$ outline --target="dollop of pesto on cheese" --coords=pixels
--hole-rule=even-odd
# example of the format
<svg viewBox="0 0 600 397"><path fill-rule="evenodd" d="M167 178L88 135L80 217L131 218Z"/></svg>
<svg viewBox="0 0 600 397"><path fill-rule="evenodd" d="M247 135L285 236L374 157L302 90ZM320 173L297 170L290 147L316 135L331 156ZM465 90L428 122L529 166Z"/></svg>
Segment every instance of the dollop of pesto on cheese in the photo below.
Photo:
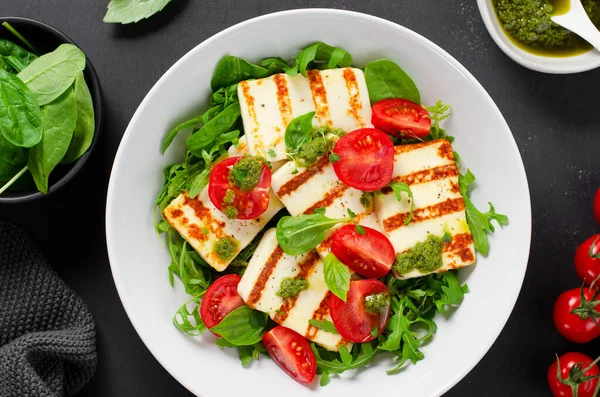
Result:
<svg viewBox="0 0 600 397"><path fill-rule="evenodd" d="M213 250L222 260L226 261L232 258L235 254L239 246L239 242L231 237L226 237L219 239L214 243Z"/></svg>
<svg viewBox="0 0 600 397"><path fill-rule="evenodd" d="M287 277L289 278L284 278L281 282L279 291L276 292L276 295L284 298L288 298L293 297L299 294L302 290L306 290L308 287L308 283L306 279L300 278L291 278Z"/></svg>
<svg viewBox="0 0 600 397"><path fill-rule="evenodd" d="M265 161L262 157L256 156L246 156L239 159L232 168L229 174L230 183L237 187L242 191L246 192L251 190L260 183L263 167Z"/></svg>
<svg viewBox="0 0 600 397"><path fill-rule="evenodd" d="M321 157L327 154L333 147L335 137L342 137L347 133L343 130L338 128L334 129L327 126L313 128L311 135L311 139L300 147L296 155L299 165L306 167L314 164Z"/></svg>
<svg viewBox="0 0 600 397"><path fill-rule="evenodd" d="M388 294L384 293L380 293L376 294L365 296L365 310L371 313L375 314L379 314L383 312L389 305L390 301Z"/></svg>
<svg viewBox="0 0 600 397"><path fill-rule="evenodd" d="M412 248L405 252L397 254L392 268L400 275L403 275L408 273L415 269L422 273L429 273L439 269L442 265L442 249L443 241L441 237L429 234L426 240L418 243Z"/></svg>

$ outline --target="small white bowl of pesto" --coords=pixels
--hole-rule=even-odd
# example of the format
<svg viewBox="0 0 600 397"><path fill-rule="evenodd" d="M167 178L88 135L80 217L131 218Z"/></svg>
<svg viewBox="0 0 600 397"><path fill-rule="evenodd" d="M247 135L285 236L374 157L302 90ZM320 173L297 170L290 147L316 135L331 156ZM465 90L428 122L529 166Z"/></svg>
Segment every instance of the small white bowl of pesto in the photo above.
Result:
<svg viewBox="0 0 600 397"><path fill-rule="evenodd" d="M498 46L512 59L523 66L540 72L556 74L565 74L583 72L596 68L600 66L600 53L577 35L557 25L550 20L551 16L567 12L570 5L570 0L477 0L478 5L484 22L490 34ZM583 5L594 24L600 28L600 0L582 0Z"/></svg>

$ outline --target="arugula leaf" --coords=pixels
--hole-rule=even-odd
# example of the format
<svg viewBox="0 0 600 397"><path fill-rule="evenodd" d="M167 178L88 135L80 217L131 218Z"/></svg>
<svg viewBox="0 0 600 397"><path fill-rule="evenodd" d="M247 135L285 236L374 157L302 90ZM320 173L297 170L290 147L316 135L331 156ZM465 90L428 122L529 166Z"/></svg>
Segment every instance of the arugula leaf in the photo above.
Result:
<svg viewBox="0 0 600 397"><path fill-rule="evenodd" d="M368 89L370 100L373 104L384 99L395 98L407 99L418 104L420 103L420 94L413 80L396 64L389 60L382 59L371 62L365 66L365 77Z"/></svg>
<svg viewBox="0 0 600 397"><path fill-rule="evenodd" d="M433 300L437 308L442 314L446 314L446 307L454 305L455 306L461 304L464 298L464 294L468 292L468 287L465 283L462 287L455 272L444 272L442 275L442 281L444 285L441 286L442 293L440 297Z"/></svg>
<svg viewBox="0 0 600 397"><path fill-rule="evenodd" d="M306 71L311 68L319 68L322 66L329 69L340 67L348 67L352 66L353 60L351 55L346 51L340 48L334 47L322 42L317 42L303 49L297 56L293 65L302 75L306 77Z"/></svg>
<svg viewBox="0 0 600 397"><path fill-rule="evenodd" d="M410 212L404 223L406 226L411 222L415 208L414 197L412 192L409 186L406 182L390 182L389 186L393 191L398 201L402 202L402 193L406 193L408 195L410 203Z"/></svg>
<svg viewBox="0 0 600 397"><path fill-rule="evenodd" d="M48 186L50 173L60 162L68 150L76 124L77 116L77 110L75 96L73 88L69 88L58 98L41 109L43 128L42 140L29 151L28 166L38 190L44 194L48 194Z"/></svg>
<svg viewBox="0 0 600 397"><path fill-rule="evenodd" d="M459 174L459 187L465 203L465 209L467 221L473 237L475 249L486 257L489 251L488 233L495 233L495 228L491 221L496 221L500 227L508 224L508 216L496 213L494 207L491 202L488 203L490 208L487 212L483 213L476 208L469 198L469 186L475 181L475 177L469 169L465 175Z"/></svg>
<svg viewBox="0 0 600 397"><path fill-rule="evenodd" d="M241 346L237 347L238 352L240 359L242 365L245 366L249 365L253 360L258 360L261 353L265 353L267 352L263 345L260 342L253 345L245 346Z"/></svg>
<svg viewBox="0 0 600 397"><path fill-rule="evenodd" d="M320 330L334 334L339 334L333 322L327 320L323 320L309 319L309 324L314 327Z"/></svg>
<svg viewBox="0 0 600 397"><path fill-rule="evenodd" d="M347 294L350 288L350 283L351 273L348 267L340 261L333 253L329 253L324 260L324 275L325 283L332 293L341 299L345 302L347 298Z"/></svg>
<svg viewBox="0 0 600 397"><path fill-rule="evenodd" d="M70 163L76 160L84 154L89 148L93 139L95 131L95 117L92 98L84 77L83 72L79 72L75 80L74 86L77 111L77 117L75 129L67 152L60 163Z"/></svg>
<svg viewBox="0 0 600 397"><path fill-rule="evenodd" d="M440 122L448 118L451 114L450 109L451 109L450 105L446 105L439 99L434 106L424 106L424 108L429 114L429 116L432 121L432 123L429 136L424 139L427 140L446 139L452 142L454 141L454 137L447 135L444 129L441 129Z"/></svg>
<svg viewBox="0 0 600 397"><path fill-rule="evenodd" d="M314 342L310 342L312 350L313 350L319 371L323 374L327 373L326 380L329 378L329 374L333 373L340 374L346 371L362 367L372 362L378 351L370 342L360 344L354 347L350 362L348 359L347 350L346 346L340 346L340 353L332 353L318 346L316 346ZM345 364L342 359L341 354L344 354Z"/></svg>
<svg viewBox="0 0 600 397"><path fill-rule="evenodd" d="M366 231L363 226L357 224L355 227L356 232L361 235L366 235Z"/></svg>
<svg viewBox="0 0 600 397"><path fill-rule="evenodd" d="M239 82L253 78L255 79L267 77L271 75L268 69L251 63L241 58L233 56L226 56L220 60L215 69L211 81L211 87L214 92L221 88L230 86Z"/></svg>
<svg viewBox="0 0 600 397"><path fill-rule="evenodd" d="M287 151L291 153L296 153L302 145L311 139L311 134L313 129L312 122L316 112L310 112L293 119L287 126L284 137Z"/></svg>
<svg viewBox="0 0 600 397"><path fill-rule="evenodd" d="M29 88L17 77L9 73L4 70L0 70L0 131L7 141L16 146L28 148L37 144L42 138L43 129L40 108L35 96Z"/></svg>
<svg viewBox="0 0 600 397"><path fill-rule="evenodd" d="M253 345L261 341L267 323L268 315L264 313L254 310L245 305L234 310L224 317L222 321L209 330L219 335L232 344L238 346Z"/></svg>
<svg viewBox="0 0 600 397"><path fill-rule="evenodd" d="M198 157L202 157L202 151L214 143L215 140L222 134L229 132L239 119L241 114L239 102L231 103L231 104L215 116L197 131L188 138L187 143L187 147L190 152Z"/></svg>
<svg viewBox="0 0 600 397"><path fill-rule="evenodd" d="M124 24L135 23L143 19L148 18L162 10L171 0L111 0L108 5L108 9L106 14L103 19L103 22L108 23L119 23Z"/></svg>
<svg viewBox="0 0 600 397"><path fill-rule="evenodd" d="M77 47L71 44L62 44L54 51L43 55L36 59L17 75L34 94L40 106L47 104L55 100L71 86L79 73L84 70L86 63L86 59L84 53Z"/></svg>
<svg viewBox="0 0 600 397"><path fill-rule="evenodd" d="M202 320L199 308L201 303L198 297L194 297L189 301L183 304L175 313L172 320L175 327L185 334L192 336L198 336L204 333L206 329L206 327ZM190 305L192 309L189 309Z"/></svg>
<svg viewBox="0 0 600 397"><path fill-rule="evenodd" d="M327 232L338 223L347 222L350 218L332 219L327 217L322 213L315 213L311 214L304 214L296 217L288 216L282 217L277 224L276 229L276 236L280 246L287 255L301 255L317 247L325 238Z"/></svg>

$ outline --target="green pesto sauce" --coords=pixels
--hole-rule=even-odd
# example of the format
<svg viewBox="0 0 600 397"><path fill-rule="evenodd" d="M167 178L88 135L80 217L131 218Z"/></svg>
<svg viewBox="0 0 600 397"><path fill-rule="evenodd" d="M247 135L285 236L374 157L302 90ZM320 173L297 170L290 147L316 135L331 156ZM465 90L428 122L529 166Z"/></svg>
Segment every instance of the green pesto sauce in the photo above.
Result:
<svg viewBox="0 0 600 397"><path fill-rule="evenodd" d="M298 160L301 160L303 166L309 166L313 164L321 157L328 153L332 146L332 142L328 139L324 137L317 137L306 143L301 146L297 155Z"/></svg>
<svg viewBox="0 0 600 397"><path fill-rule="evenodd" d="M396 258L393 265L393 268L398 274L403 275L408 273L415 269L416 269L422 273L428 273L436 270L442 266L442 238L431 234L429 234L426 240L417 244L407 252L397 254Z"/></svg>
<svg viewBox="0 0 600 397"><path fill-rule="evenodd" d="M570 4L569 0L492 0L499 20L505 32L514 44L524 50L538 55L549 56L573 56L590 50L591 46L577 35L563 28L551 21L551 15L567 12ZM581 0L584 8L596 26L600 27L600 0Z"/></svg>
<svg viewBox="0 0 600 397"><path fill-rule="evenodd" d="M313 128L313 130L311 134L313 138L320 137L318 136L324 137L329 134L332 134L340 138L346 134L346 133L343 129L339 128L332 129L331 127L327 126L320 126L322 127L317 127Z"/></svg>
<svg viewBox="0 0 600 397"><path fill-rule="evenodd" d="M222 260L229 260L234 256L239 245L238 241L230 237L226 237L218 240L214 243L213 250Z"/></svg>
<svg viewBox="0 0 600 397"><path fill-rule="evenodd" d="M363 193L360 199L360 203L367 209L370 209L372 204L373 193L367 192L363 192Z"/></svg>
<svg viewBox="0 0 600 397"><path fill-rule="evenodd" d="M260 182L264 161L261 157L255 156L245 156L240 159L232 168L229 175L230 182L236 186L241 190L246 192L251 190Z"/></svg>
<svg viewBox="0 0 600 397"><path fill-rule="evenodd" d="M301 290L306 290L308 287L308 283L306 279L300 278L284 278L281 282L279 291L276 292L276 295L284 298L288 298L293 297L299 294Z"/></svg>
<svg viewBox="0 0 600 397"><path fill-rule="evenodd" d="M228 189L223 199L223 204L227 205L232 204L235 200L235 193L232 189Z"/></svg>
<svg viewBox="0 0 600 397"><path fill-rule="evenodd" d="M232 205L227 205L229 206L224 207L223 212L228 218L229 219L236 219L239 213L239 212L236 207Z"/></svg>
<svg viewBox="0 0 600 397"><path fill-rule="evenodd" d="M365 310L371 313L375 314L379 314L390 304L389 297L386 293L380 293L378 294L368 295L365 299Z"/></svg>

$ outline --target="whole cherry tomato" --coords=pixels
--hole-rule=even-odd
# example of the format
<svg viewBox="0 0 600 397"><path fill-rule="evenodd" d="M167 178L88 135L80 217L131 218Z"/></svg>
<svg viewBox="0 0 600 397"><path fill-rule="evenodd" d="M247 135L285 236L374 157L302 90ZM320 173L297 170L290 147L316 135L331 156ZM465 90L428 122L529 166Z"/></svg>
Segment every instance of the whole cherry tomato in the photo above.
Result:
<svg viewBox="0 0 600 397"><path fill-rule="evenodd" d="M600 307L600 301L596 300L599 290L583 287L569 290L562 293L555 302L553 314L553 319L557 330L562 336L571 341L577 343L586 343L600 336L600 326L596 323L600 315L598 311Z"/></svg>
<svg viewBox="0 0 600 397"><path fill-rule="evenodd" d="M573 397L576 395L579 397L592 397L598 382L597 376L600 374L600 370L591 357L584 354L575 352L570 352L559 357L549 368L547 374L547 381L553 396L556 397ZM586 371L590 364L594 364Z"/></svg>

